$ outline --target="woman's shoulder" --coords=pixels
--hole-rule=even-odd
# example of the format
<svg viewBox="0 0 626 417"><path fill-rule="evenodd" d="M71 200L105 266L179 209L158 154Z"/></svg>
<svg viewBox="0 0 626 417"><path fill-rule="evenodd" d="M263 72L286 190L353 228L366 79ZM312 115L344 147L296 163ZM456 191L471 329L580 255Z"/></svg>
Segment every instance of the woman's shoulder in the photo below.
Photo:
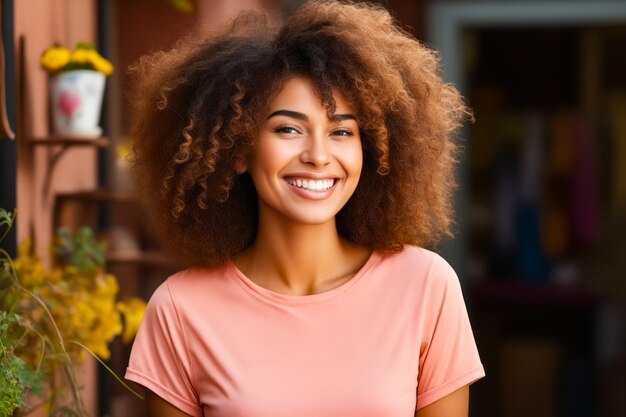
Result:
<svg viewBox="0 0 626 417"><path fill-rule="evenodd" d="M211 280L223 278L228 272L229 268L228 264L218 266L209 268L209 267L192 266L185 269L180 270L169 276L166 280L170 285L183 286L196 285L200 282L204 283Z"/></svg>
<svg viewBox="0 0 626 417"><path fill-rule="evenodd" d="M427 267L434 266L449 265L447 261L439 254L431 250L422 247L411 245L403 245L401 250L392 252L382 252L382 257L387 261L385 262L395 263L409 267L414 267L420 269Z"/></svg>
<svg viewBox="0 0 626 417"><path fill-rule="evenodd" d="M217 291L217 288L225 282L228 272L228 265L211 268L197 267L192 267L181 270L167 277L156 289L151 297L150 302L161 305L176 305L181 300L188 302L198 297L208 297Z"/></svg>
<svg viewBox="0 0 626 417"><path fill-rule="evenodd" d="M404 245L401 250L396 252L382 253L383 260L381 266L394 275L401 275L412 281L416 281L424 283L447 285L450 281L454 282L458 280L457 274L449 263L439 254L431 250L421 247L410 245Z"/></svg>

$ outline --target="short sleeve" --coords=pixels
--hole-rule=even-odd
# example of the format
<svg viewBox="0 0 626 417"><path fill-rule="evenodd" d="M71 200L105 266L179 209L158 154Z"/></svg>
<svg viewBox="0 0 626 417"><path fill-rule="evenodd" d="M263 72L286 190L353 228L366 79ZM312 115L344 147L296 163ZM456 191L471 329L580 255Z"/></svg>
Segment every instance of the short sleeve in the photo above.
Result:
<svg viewBox="0 0 626 417"><path fill-rule="evenodd" d="M199 404L198 397L191 383L191 366L184 334L171 291L170 284L167 280L155 292L149 302L133 345L125 378L141 385L150 390L179 409L193 416L202 417L202 409Z"/></svg>
<svg viewBox="0 0 626 417"><path fill-rule="evenodd" d="M420 409L485 376L471 328L459 281L456 274L450 265L442 258L437 256L430 270L429 285L428 317L424 327L424 338L420 351L418 384L417 391L417 409Z"/></svg>

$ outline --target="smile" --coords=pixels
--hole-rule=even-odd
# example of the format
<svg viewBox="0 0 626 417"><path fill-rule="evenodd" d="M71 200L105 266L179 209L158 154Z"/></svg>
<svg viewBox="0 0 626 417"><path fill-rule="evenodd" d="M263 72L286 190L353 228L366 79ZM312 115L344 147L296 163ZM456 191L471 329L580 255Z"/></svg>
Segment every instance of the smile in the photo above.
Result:
<svg viewBox="0 0 626 417"><path fill-rule="evenodd" d="M291 185L298 188L305 189L313 191L325 191L333 187L335 183L335 179L327 179L315 180L299 179L291 178L286 181Z"/></svg>

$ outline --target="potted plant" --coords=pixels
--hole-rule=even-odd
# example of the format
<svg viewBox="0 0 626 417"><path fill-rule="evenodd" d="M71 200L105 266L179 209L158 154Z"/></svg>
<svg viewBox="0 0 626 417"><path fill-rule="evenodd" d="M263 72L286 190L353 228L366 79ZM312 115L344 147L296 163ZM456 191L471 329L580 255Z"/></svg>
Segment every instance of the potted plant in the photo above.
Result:
<svg viewBox="0 0 626 417"><path fill-rule="evenodd" d="M21 408L23 415L42 405L49 416L87 416L80 392L81 384L73 367L91 354L106 367L103 361L109 358L110 353L108 345L114 337L121 335L123 342L129 342L134 337L145 308L145 302L137 297L124 302L117 300L118 287L116 278L104 271L105 243L96 241L91 230L85 226L74 233L61 229L57 231L50 249L53 260L51 268L47 268L33 251L32 242L28 239L20 244L17 257L14 259L0 248L0 417L20 415L20 407L25 407L27 397L40 397L30 402L30 408ZM14 222L15 215L0 208L0 242ZM126 386L116 374L116 379Z"/></svg>
<svg viewBox="0 0 626 417"><path fill-rule="evenodd" d="M54 134L65 136L98 137L103 130L98 126L104 91L106 76L111 75L113 71L113 64L99 54L94 45L88 42L80 42L73 51L57 43L44 51L40 60L42 68L47 71L50 76L49 82L52 123Z"/></svg>

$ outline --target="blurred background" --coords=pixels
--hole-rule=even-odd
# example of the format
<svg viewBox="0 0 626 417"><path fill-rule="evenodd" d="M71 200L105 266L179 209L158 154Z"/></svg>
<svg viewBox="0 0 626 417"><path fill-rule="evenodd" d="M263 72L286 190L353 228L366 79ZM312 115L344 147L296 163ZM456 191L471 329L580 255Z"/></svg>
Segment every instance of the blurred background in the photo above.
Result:
<svg viewBox="0 0 626 417"><path fill-rule="evenodd" d="M438 248L459 274L487 377L472 386L471 416L618 417L626 416L626 111L626 1L550 0L486 1L380 0L404 28L441 52L444 78L458 86L474 111L475 123L467 125L458 138L464 149L458 175L460 187L457 197L458 237ZM156 286L178 267L161 254L128 181L126 156L130 148L127 68L145 53L168 48L191 27L200 24L218 28L244 9L264 9L278 21L302 2L292 0L1 0L7 118L17 140L0 139L0 207L19 209L17 229L3 246L13 254L17 242L31 235L43 255L55 227L89 225L109 243L107 269L118 277L121 293L148 298ZM46 73L39 66L40 53L55 41L71 47L81 40L91 41L116 69L108 79L99 140L66 142L51 140ZM141 416L144 407L94 364L85 368L85 394L94 416ZM119 375L124 373L129 347L114 341L110 365Z"/></svg>

